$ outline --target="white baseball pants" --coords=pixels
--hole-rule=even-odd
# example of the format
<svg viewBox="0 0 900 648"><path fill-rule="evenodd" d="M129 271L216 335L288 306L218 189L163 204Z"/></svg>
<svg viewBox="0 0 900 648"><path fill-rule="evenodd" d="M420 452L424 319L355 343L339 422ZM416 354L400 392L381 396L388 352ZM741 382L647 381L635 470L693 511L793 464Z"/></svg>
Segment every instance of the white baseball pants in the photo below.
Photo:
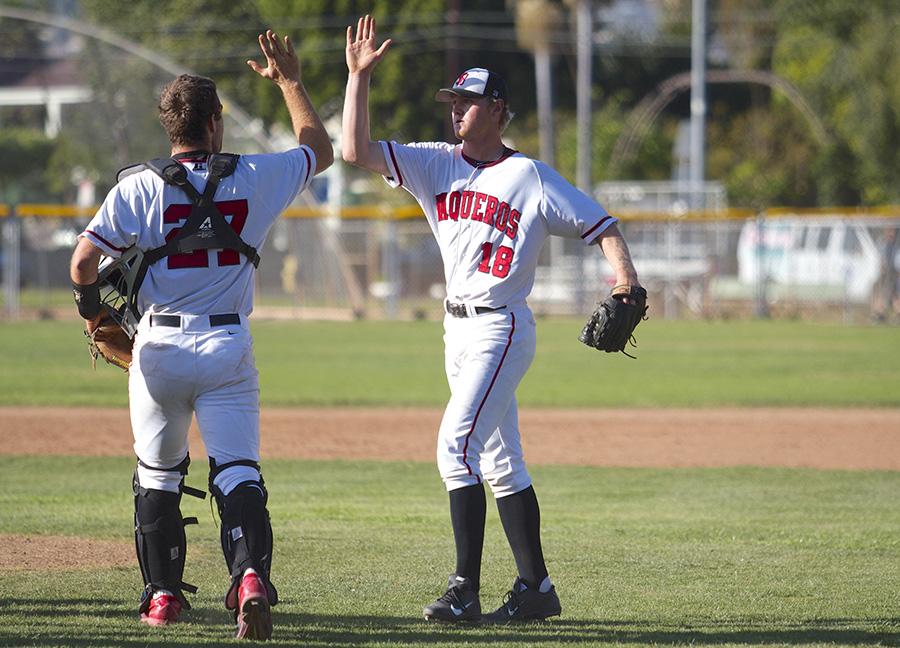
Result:
<svg viewBox="0 0 900 648"><path fill-rule="evenodd" d="M495 497L511 495L532 485L526 468L519 433L515 391L534 358L536 345L535 321L529 307L524 306L463 318L445 315L445 367L451 393L440 428L437 449L437 461L440 473L448 491L487 481Z"/></svg>

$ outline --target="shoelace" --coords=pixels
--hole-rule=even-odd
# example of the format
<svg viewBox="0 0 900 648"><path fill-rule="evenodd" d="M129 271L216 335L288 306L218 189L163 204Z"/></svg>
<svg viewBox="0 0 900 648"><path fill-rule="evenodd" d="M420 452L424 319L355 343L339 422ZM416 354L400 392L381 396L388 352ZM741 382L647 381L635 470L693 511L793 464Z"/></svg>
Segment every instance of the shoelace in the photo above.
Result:
<svg viewBox="0 0 900 648"><path fill-rule="evenodd" d="M507 610L515 611L519 606L518 597L519 599L519 593L513 590L509 590L504 596L503 605Z"/></svg>
<svg viewBox="0 0 900 648"><path fill-rule="evenodd" d="M451 587L437 600L448 603L460 603L461 601L458 594L458 587Z"/></svg>

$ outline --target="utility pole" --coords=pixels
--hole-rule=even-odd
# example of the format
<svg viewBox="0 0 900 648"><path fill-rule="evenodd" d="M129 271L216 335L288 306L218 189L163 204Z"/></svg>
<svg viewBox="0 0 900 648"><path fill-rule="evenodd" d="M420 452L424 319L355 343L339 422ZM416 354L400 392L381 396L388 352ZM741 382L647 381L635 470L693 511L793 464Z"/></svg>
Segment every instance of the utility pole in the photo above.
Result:
<svg viewBox="0 0 900 648"><path fill-rule="evenodd" d="M550 166L555 166L555 151L553 117L551 58L550 49L544 45L539 47L534 51L535 61L535 72L537 96L538 123L540 155L541 160Z"/></svg>
<svg viewBox="0 0 900 648"><path fill-rule="evenodd" d="M453 80L461 73L458 44L459 34L458 35L460 13L459 0L448 0L447 5L446 21L448 33L445 42L445 81L452 84ZM452 124L450 118L444 118L444 140L449 141L454 141L454 136Z"/></svg>
<svg viewBox="0 0 900 648"><path fill-rule="evenodd" d="M690 111L691 117L690 140L690 162L689 189L691 197L691 207L695 209L700 207L701 190L705 177L705 122L706 110L705 87L706 65L706 0L692 0L691 75L691 90Z"/></svg>
<svg viewBox="0 0 900 648"><path fill-rule="evenodd" d="M555 5L547 0L517 0L515 7L516 33L519 46L532 51L535 62L535 81L536 85L540 160L551 166L555 166L555 145L553 115L553 83L552 79L553 37L561 22L561 15Z"/></svg>
<svg viewBox="0 0 900 648"><path fill-rule="evenodd" d="M576 180L578 188L590 196L592 192L591 183L592 166L591 162L592 144L592 99L591 95L592 61L592 0L579 0L577 8L577 53L576 114L578 139Z"/></svg>
<svg viewBox="0 0 900 648"><path fill-rule="evenodd" d="M577 146L577 159L576 182L578 188L589 196L593 196L592 181L592 96L592 12L593 4L592 0L578 0L577 9L577 66L576 89L576 114L578 141ZM578 256L575 297L577 312L584 312L587 307L587 290L584 264L585 256L584 246L578 246Z"/></svg>

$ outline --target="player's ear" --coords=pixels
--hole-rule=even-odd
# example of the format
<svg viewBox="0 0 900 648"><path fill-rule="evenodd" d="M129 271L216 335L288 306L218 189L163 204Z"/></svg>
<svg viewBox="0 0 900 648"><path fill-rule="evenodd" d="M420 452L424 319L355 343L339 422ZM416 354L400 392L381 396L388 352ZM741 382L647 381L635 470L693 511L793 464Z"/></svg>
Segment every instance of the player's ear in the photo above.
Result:
<svg viewBox="0 0 900 648"><path fill-rule="evenodd" d="M504 100L500 99L495 99L491 101L491 114L497 119L498 123L502 126L502 122L504 111L506 105Z"/></svg>

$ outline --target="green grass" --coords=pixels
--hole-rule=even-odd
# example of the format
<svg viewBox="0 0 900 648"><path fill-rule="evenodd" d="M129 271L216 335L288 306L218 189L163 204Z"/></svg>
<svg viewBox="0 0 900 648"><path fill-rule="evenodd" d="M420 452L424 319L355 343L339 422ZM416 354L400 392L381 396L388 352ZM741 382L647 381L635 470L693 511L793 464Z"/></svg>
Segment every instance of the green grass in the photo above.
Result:
<svg viewBox="0 0 900 648"><path fill-rule="evenodd" d="M578 319L538 320L538 354L517 395L522 406L594 407L599 406L712 406L729 405L900 406L900 327L850 326L783 321L706 322L649 320L638 329L638 360L591 351L575 340L582 324ZM253 325L264 405L444 405L448 392L443 371L441 323L428 321L294 322L257 321ZM0 325L0 405L127 405L125 374L105 364L92 371L78 321L7 322Z"/></svg>
<svg viewBox="0 0 900 648"><path fill-rule="evenodd" d="M537 467L533 472L542 507L545 554L563 603L564 616L556 622L507 628L431 626L420 620L421 607L440 593L453 564L446 495L432 465L411 463L272 461L265 464L276 543L273 574L283 600L275 610L275 646L550 646L624 643L639 645L900 645L900 473L771 469L673 470ZM208 503L185 497L183 514L199 516L202 525L189 527L187 580L201 586L183 625L151 630L136 623L135 606L141 583L137 567L0 572L0 646L191 646L229 644L229 619L220 602L226 579ZM130 459L110 458L6 457L0 457L0 533L72 535L131 543ZM489 507L482 594L485 609L498 605L515 572L493 505ZM201 486L205 475L191 474L188 482Z"/></svg>

